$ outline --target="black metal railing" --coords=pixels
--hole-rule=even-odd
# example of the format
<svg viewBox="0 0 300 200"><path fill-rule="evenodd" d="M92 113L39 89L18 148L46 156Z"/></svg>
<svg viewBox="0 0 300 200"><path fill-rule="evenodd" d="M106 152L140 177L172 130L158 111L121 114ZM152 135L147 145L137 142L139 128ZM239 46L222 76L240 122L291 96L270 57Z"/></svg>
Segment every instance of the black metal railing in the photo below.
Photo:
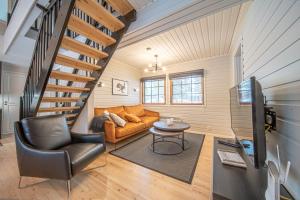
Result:
<svg viewBox="0 0 300 200"><path fill-rule="evenodd" d="M19 1L20 0L14 0L10 1L7 1L11 3L11 8L12 8L10 12L8 9L7 16L7 25L8 25L12 16Z"/></svg>
<svg viewBox="0 0 300 200"><path fill-rule="evenodd" d="M74 6L75 0L56 0L51 2L47 9L43 14L41 25L40 25L38 37L36 41L35 47L27 77L24 89L24 93L21 100L20 118L36 116L38 108L45 90L46 84L48 80L62 39L67 25L68 20L70 16Z"/></svg>
<svg viewBox="0 0 300 200"><path fill-rule="evenodd" d="M118 19L122 21L126 26L122 29L116 32L112 32L101 24L100 24L80 10L76 8L74 8L75 0L54 0L43 15L41 24L39 28L39 33L27 78L24 90L24 94L21 98L20 114L20 118L36 116L50 76L62 39L66 35L75 39L80 35L67 29L67 24L71 14L75 15L110 36L116 39L116 43L107 47L105 47L97 43L86 38L85 44L89 45L95 48L107 53L109 57L99 60L98 60L82 55L77 59L100 66L103 69L92 72L93 73L88 72L84 75L96 78L95 81L91 81L85 84L84 88L88 88L90 92L84 92L80 94L80 100L76 102L75 106L79 106L81 109L70 112L77 115L74 119L75 122L84 107L92 91L97 83L123 36L126 32L131 22L136 19L136 14L135 10L132 11L125 16L118 16ZM97 0L97 2L117 17L117 15L110 5L104 0ZM72 93L66 92L60 93L64 97L71 97ZM67 81L66 86L73 86L73 81ZM77 74L83 70L74 69L72 73ZM72 103L65 103L60 105L56 104L56 106L68 106ZM56 85L61 84L57 79L55 82Z"/></svg>

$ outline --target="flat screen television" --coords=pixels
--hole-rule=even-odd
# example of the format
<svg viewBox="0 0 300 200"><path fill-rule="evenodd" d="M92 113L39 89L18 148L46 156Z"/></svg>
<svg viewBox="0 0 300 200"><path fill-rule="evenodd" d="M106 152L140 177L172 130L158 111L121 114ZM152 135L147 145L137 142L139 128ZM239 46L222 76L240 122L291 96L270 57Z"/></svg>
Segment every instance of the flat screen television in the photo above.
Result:
<svg viewBox="0 0 300 200"><path fill-rule="evenodd" d="M266 142L264 124L265 124L264 111L264 99L262 91L261 86L254 76L249 79L250 80L246 80L231 89L230 90L230 100L231 122L231 127L234 133L237 140L240 144L253 165L257 168L261 167L265 164L266 154Z"/></svg>

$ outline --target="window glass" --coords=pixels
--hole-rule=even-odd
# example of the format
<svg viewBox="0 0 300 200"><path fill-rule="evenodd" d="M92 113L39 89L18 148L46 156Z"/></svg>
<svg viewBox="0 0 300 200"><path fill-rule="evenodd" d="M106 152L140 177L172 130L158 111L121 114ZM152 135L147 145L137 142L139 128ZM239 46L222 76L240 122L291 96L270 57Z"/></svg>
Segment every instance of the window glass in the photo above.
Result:
<svg viewBox="0 0 300 200"><path fill-rule="evenodd" d="M143 103L150 104L164 104L165 102L165 79L163 79L159 78L161 79L157 79L147 80L143 81Z"/></svg>
<svg viewBox="0 0 300 200"><path fill-rule="evenodd" d="M176 104L203 104L203 86L202 88L203 81L203 77L199 75L188 75L184 77L174 78L171 79L171 84L172 88L171 93L171 103Z"/></svg>

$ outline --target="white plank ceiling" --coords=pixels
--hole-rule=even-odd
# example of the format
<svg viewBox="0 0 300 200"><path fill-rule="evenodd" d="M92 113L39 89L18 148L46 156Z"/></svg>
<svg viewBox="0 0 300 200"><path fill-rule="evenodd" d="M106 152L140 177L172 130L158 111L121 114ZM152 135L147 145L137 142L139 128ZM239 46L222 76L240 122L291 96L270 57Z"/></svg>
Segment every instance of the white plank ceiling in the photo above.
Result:
<svg viewBox="0 0 300 200"><path fill-rule="evenodd" d="M144 8L149 5L156 0L128 0L134 8L138 11Z"/></svg>
<svg viewBox="0 0 300 200"><path fill-rule="evenodd" d="M130 65L142 68L146 67L153 59L154 54L159 54L159 61L163 63L165 66L181 62L186 62L191 60L200 59L217 56L228 55L231 51L233 42L235 42L240 35L236 32L239 30L250 4L249 2L232 7L216 13L209 16L203 17L179 26L173 29L137 43L117 50L114 55L114 58ZM151 51L146 51L147 46L151 48Z"/></svg>

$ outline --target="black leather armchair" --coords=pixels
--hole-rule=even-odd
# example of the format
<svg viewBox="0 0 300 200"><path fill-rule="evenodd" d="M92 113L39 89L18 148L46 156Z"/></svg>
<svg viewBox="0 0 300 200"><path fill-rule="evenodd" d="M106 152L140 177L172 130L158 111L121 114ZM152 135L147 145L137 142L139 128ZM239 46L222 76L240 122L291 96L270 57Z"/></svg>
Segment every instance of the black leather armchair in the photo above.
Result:
<svg viewBox="0 0 300 200"><path fill-rule="evenodd" d="M66 180L68 188L68 195L70 195L70 179L77 174L100 155L105 152L106 148L105 142L104 133L90 134L81 134L71 133L67 125L65 117L62 115L52 115L50 116L27 118L20 121L22 122L15 122L15 132L17 156L19 171L20 175L19 188L21 181L21 177L24 176L55 179Z"/></svg>

